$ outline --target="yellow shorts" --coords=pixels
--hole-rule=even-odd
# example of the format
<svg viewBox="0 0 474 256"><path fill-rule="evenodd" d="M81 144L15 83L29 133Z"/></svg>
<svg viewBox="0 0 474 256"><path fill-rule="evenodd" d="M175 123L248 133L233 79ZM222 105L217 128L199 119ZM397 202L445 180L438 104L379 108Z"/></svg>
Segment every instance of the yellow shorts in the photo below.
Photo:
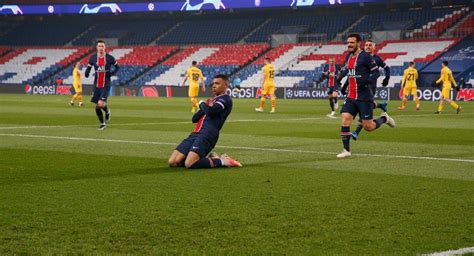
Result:
<svg viewBox="0 0 474 256"><path fill-rule="evenodd" d="M411 87L405 87L403 92L404 96L408 96L410 94L414 96L416 96L417 92L417 87L413 87L413 86Z"/></svg>
<svg viewBox="0 0 474 256"><path fill-rule="evenodd" d="M77 86L75 85L73 86L74 88L75 93L82 93L82 86Z"/></svg>
<svg viewBox="0 0 474 256"><path fill-rule="evenodd" d="M441 94L443 98L449 99L450 95L451 87L449 86L443 86L442 92Z"/></svg>
<svg viewBox="0 0 474 256"><path fill-rule="evenodd" d="M264 85L264 88L262 92L262 95L268 95L266 94L274 95L275 91L275 86L273 85Z"/></svg>
<svg viewBox="0 0 474 256"><path fill-rule="evenodd" d="M189 97L198 97L199 91L199 86L189 86L188 93Z"/></svg>

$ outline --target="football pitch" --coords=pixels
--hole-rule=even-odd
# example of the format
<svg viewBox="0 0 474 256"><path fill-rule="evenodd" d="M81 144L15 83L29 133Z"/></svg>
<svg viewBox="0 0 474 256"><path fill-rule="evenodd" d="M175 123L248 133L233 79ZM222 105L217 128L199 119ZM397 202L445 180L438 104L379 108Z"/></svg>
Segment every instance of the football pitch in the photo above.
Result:
<svg viewBox="0 0 474 256"><path fill-rule="evenodd" d="M400 101L389 102L389 114L398 122L395 130L385 125L373 133L362 132L358 141L351 141L353 157L339 160L336 156L342 149L340 134L340 119L326 118L329 108L328 100L278 100L276 114L268 114L268 100L265 113L255 113L259 100L234 99L234 108L221 132L220 139L214 151L228 154L241 162L244 168L197 170L167 167L167 160L174 147L193 130L189 100L184 98L109 97L112 119L105 131L97 131L98 122L91 104L87 102L83 108L68 106L69 96L2 95L0 102L0 254L226 254L355 255L415 255L470 247L474 247L474 102L460 102L464 110L459 115L446 104L442 115L435 115L437 102L421 102L421 111L414 111L414 102L409 102L405 112L397 110Z"/></svg>

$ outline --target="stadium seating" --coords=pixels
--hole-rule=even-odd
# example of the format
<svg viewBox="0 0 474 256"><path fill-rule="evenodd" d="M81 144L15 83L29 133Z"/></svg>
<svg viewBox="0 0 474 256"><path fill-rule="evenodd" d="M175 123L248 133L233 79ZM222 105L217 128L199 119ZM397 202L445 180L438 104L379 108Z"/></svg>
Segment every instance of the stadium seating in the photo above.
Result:
<svg viewBox="0 0 474 256"><path fill-rule="evenodd" d="M90 26L90 23L86 21L82 22L69 22L62 20L50 20L42 22L34 21L25 22L16 27L2 36L0 36L0 45L24 46L31 45L39 46L64 45L70 41Z"/></svg>
<svg viewBox="0 0 474 256"><path fill-rule="evenodd" d="M31 47L27 48L20 48L0 58L0 84L35 84L49 77L66 66L72 63L76 59L86 54L90 49L87 48L75 47L47 48L45 47Z"/></svg>
<svg viewBox="0 0 474 256"><path fill-rule="evenodd" d="M236 42L255 27L263 21L263 19L257 18L249 18L245 19L213 19L191 20L185 21L179 24L179 26L161 38L158 42L158 44L205 44L228 43Z"/></svg>
<svg viewBox="0 0 474 256"><path fill-rule="evenodd" d="M337 63L343 64L347 48L346 45L338 43L331 43L320 47L316 44L298 45L281 45L265 54L272 59L278 74L275 79L276 86L281 87L292 87L296 86L303 87L312 86L319 77L323 68L329 57L335 57ZM431 61L458 41L454 39L442 39L436 40L388 41L378 45L379 49L377 54L379 54L391 68L391 74L392 78L388 86L394 86L399 84L404 70L407 66L409 61L416 61L416 68L421 68L425 64ZM253 87L261 85L262 74L261 69L263 65L263 58L260 58L237 73L234 77L238 77L242 79L242 87ZM383 77L381 77L379 83L380 84Z"/></svg>
<svg viewBox="0 0 474 256"><path fill-rule="evenodd" d="M434 21L429 22L425 25L423 25L421 29L416 29L413 34L413 38L427 38L440 36L443 32L457 22L462 18L463 18L466 13L468 13L468 8L463 8L460 10L455 10L449 14L445 14L442 18L438 18Z"/></svg>
<svg viewBox="0 0 474 256"><path fill-rule="evenodd" d="M275 67L277 71L284 69L286 65L290 64L290 62L298 59L298 57L307 52L313 51L316 47L315 45L301 45L287 44L283 44L273 49L266 54L266 57L270 58ZM264 57L261 57L253 63L235 75L239 77L242 81L241 87L253 87L260 86L262 82L261 80L263 75L261 71L262 66L264 61ZM304 77L300 76L276 76L275 81L277 87L286 87L304 79Z"/></svg>
<svg viewBox="0 0 474 256"><path fill-rule="evenodd" d="M161 34L173 26L176 22L169 20L165 20L158 22L153 22L153 25L146 21L116 22L108 22L100 24L94 26L79 38L74 41L72 45L90 45L99 38L119 38L119 45L145 45L150 43L154 40Z"/></svg>
<svg viewBox="0 0 474 256"><path fill-rule="evenodd" d="M468 35L474 32L474 14L471 14L454 30L453 35L454 36L459 37Z"/></svg>
<svg viewBox="0 0 474 256"><path fill-rule="evenodd" d="M115 86L127 84L132 79L150 67L161 61L172 53L177 50L176 46L142 46L138 47L127 47L121 48L113 47L109 48L109 53L115 57L120 67L120 71L117 75L112 77L112 85ZM72 71L73 67L71 66L62 71L58 76L64 78L64 84L72 84ZM81 72L84 74L86 66L91 54L90 54L81 60L82 67ZM93 75L88 78L82 77L82 84L93 84Z"/></svg>
<svg viewBox="0 0 474 256"><path fill-rule="evenodd" d="M178 85L182 80L186 70L190 67L192 61L197 61L199 68L203 71L203 75L207 78L212 77L218 73L223 73L229 75L256 57L270 47L266 44L236 44L232 45L193 46L184 49L153 69L133 83L138 86L143 85Z"/></svg>
<svg viewBox="0 0 474 256"><path fill-rule="evenodd" d="M391 23L397 22L405 24L404 29L414 29L418 28L421 29L423 25L425 25L431 22L436 21L436 19L444 17L446 15L451 14L454 10L451 8L444 8L440 9L416 9L418 10L379 12L370 14L364 17L364 19L351 29L351 32L369 33L375 30L385 30L384 25L386 25L387 21Z"/></svg>
<svg viewBox="0 0 474 256"><path fill-rule="evenodd" d="M298 27L305 29L300 34L308 33L315 34L327 34L327 39L330 40L339 32L348 26L358 18L358 15L327 16L319 15L304 15L292 14L286 17L272 18L266 23L245 39L246 42L268 42L271 35L277 33L285 28Z"/></svg>

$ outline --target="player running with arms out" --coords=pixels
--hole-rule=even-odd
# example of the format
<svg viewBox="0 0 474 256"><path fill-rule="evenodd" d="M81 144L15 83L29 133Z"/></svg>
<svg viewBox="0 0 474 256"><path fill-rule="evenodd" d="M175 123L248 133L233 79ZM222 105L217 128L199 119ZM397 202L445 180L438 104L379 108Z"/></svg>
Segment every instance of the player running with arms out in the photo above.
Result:
<svg viewBox="0 0 474 256"><path fill-rule="evenodd" d="M341 111L341 137L343 145L343 151L336 157L342 158L351 156L350 145L351 134L350 127L354 118L359 115L362 120L362 126L367 131L373 131L377 129L384 123L395 128L395 121L384 112L382 114L380 118L373 120L373 94L370 87L378 77L378 67L370 55L367 52L360 50L361 38L359 34L352 34L348 36L347 43L349 52L346 58L344 70L340 76L347 76L347 96ZM343 88L343 93L346 93Z"/></svg>
<svg viewBox="0 0 474 256"><path fill-rule="evenodd" d="M192 104L192 108L191 113L195 113L198 106L198 103L197 98L199 94L199 86L201 83L202 87L202 91L204 94L205 90L205 85L204 83L202 71L197 67L197 63L196 61L192 61L192 66L187 70L184 78L181 84L182 85L184 85L187 79L189 78L189 84L188 95Z"/></svg>
<svg viewBox="0 0 474 256"><path fill-rule="evenodd" d="M215 76L212 82L212 92L214 97L209 99L205 102L201 100L198 105L200 109L192 116L192 122L197 123L195 129L187 138L182 141L172 153L168 162L171 167L179 167L183 166L191 169L206 168L229 167L241 167L240 163L224 154L218 156L214 154L209 154L216 144L218 140L220 131L224 124L232 109L233 104L230 96L226 94L229 81L226 75L220 74Z"/></svg>
<svg viewBox="0 0 474 256"><path fill-rule="evenodd" d="M456 83L454 79L451 71L448 66L448 61L443 61L442 64L441 74L440 78L436 81L436 84L442 82L442 91L439 105L438 106L438 110L434 113L439 114L442 112L443 108L443 101L447 101L451 106L452 108L456 109L457 113L459 113L462 109L461 107L449 98L450 96L451 86L454 85L455 89L459 91L459 88Z"/></svg>
<svg viewBox="0 0 474 256"><path fill-rule="evenodd" d="M98 118L100 123L99 130L104 130L106 127L106 123L110 122L110 116L111 112L107 105L107 101L108 95L111 85L111 76L115 75L118 72L119 68L118 64L114 57L107 53L106 52L106 46L104 40L98 40L96 46L97 52L90 57L88 65L85 72L85 77L89 77L90 72L93 66L95 70L93 95L90 101L96 104L95 108L96 114ZM105 113L105 122L104 117L102 111Z"/></svg>
<svg viewBox="0 0 474 256"><path fill-rule="evenodd" d="M414 62L409 62L409 64L408 68L404 70L404 72L402 80L401 89L403 93L402 100L402 105L397 109L405 110L405 107L407 102L407 98L411 94L413 97L415 101L416 105L416 110L419 111L420 107L420 100L417 95L417 86L416 81L418 78L418 71L414 68L415 64Z"/></svg>
<svg viewBox="0 0 474 256"><path fill-rule="evenodd" d="M69 106L74 106L74 102L77 101L79 101L79 106L82 107L83 105L82 85L81 79L80 66L80 62L76 62L78 63L75 63L73 71L73 86L75 93L72 98L69 104L71 105Z"/></svg>
<svg viewBox="0 0 474 256"><path fill-rule="evenodd" d="M270 59L269 57L265 57L264 62L265 64L262 70L263 74L262 93L261 91L260 107L255 109L255 111L259 112L263 112L263 109L265 104L266 98L265 100L266 95L270 95L271 99L271 109L270 113L275 113L276 104L275 89L275 80L274 82L275 74L275 68L273 64L271 64Z"/></svg>
<svg viewBox="0 0 474 256"><path fill-rule="evenodd" d="M335 59L332 55L328 60L329 64L325 66L322 74L318 82L323 82L327 78L327 93L329 100L331 111L327 116L331 118L335 118L335 112L338 108L338 92L340 89L340 83L337 78L341 70L341 66L335 63Z"/></svg>
<svg viewBox="0 0 474 256"><path fill-rule="evenodd" d="M382 86L385 87L388 85L390 77L390 67L383 61L381 57L375 54L376 45L375 42L370 39L365 42L364 50L371 55L378 68L384 69L385 77L382 82ZM359 123L354 132L352 132L351 137L355 140L357 140L360 133L363 127L361 119L359 119ZM374 100L373 103L373 109L380 108L383 112L387 112L387 107L388 103L386 102L380 103ZM370 86L373 95L375 96L376 92L377 84L377 79L373 80Z"/></svg>

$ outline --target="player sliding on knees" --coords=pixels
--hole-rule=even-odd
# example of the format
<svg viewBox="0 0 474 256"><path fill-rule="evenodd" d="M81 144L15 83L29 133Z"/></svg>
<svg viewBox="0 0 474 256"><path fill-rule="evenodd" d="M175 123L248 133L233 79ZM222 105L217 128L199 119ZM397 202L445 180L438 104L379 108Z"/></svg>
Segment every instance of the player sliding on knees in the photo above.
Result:
<svg viewBox="0 0 474 256"><path fill-rule="evenodd" d="M342 158L351 156L350 145L351 134L350 127L354 118L359 115L362 120L362 127L369 132L378 129L381 125L385 123L393 128L396 122L384 111L380 118L373 120L373 105L374 97L370 87L378 77L378 66L367 52L360 50L361 38L359 34L352 34L348 36L347 43L349 52L346 57L345 66L340 77L348 76L346 83L342 90L343 94L348 93L341 111L341 137L343 145L343 151L336 157Z"/></svg>
<svg viewBox="0 0 474 256"><path fill-rule="evenodd" d="M327 79L327 93L329 100L331 111L327 116L331 118L336 118L335 114L335 110L339 109L338 102L338 92L340 89L340 82L337 78L341 70L341 66L339 64L335 64L335 59L332 55L328 60L329 64L324 67L324 70L319 80L319 84L320 83Z"/></svg>
<svg viewBox="0 0 474 256"><path fill-rule="evenodd" d="M106 48L104 40L98 40L96 45L97 53L92 55L89 60L87 68L85 72L85 78L89 77L90 71L93 66L95 70L93 95L90 101L96 104L95 111L100 123L98 130L104 130L106 127L106 123L110 122L110 110L107 105L107 99L111 84L111 77L117 73L119 69L117 62L114 57L106 53ZM105 115L105 122L103 116L102 111L104 111ZM115 70L110 69L113 65Z"/></svg>
<svg viewBox="0 0 474 256"><path fill-rule="evenodd" d="M226 94L229 81L226 75L220 74L215 76L212 82L212 92L214 97L209 99L205 102L201 100L198 105L199 109L192 117L192 122L197 124L193 132L187 138L182 141L172 153L169 159L169 163L170 167L179 167L183 166L191 169L206 168L229 167L241 167L242 165L237 161L225 154L219 156L214 153L210 153L215 146L218 140L220 131L224 124L232 109L232 100L230 96Z"/></svg>

